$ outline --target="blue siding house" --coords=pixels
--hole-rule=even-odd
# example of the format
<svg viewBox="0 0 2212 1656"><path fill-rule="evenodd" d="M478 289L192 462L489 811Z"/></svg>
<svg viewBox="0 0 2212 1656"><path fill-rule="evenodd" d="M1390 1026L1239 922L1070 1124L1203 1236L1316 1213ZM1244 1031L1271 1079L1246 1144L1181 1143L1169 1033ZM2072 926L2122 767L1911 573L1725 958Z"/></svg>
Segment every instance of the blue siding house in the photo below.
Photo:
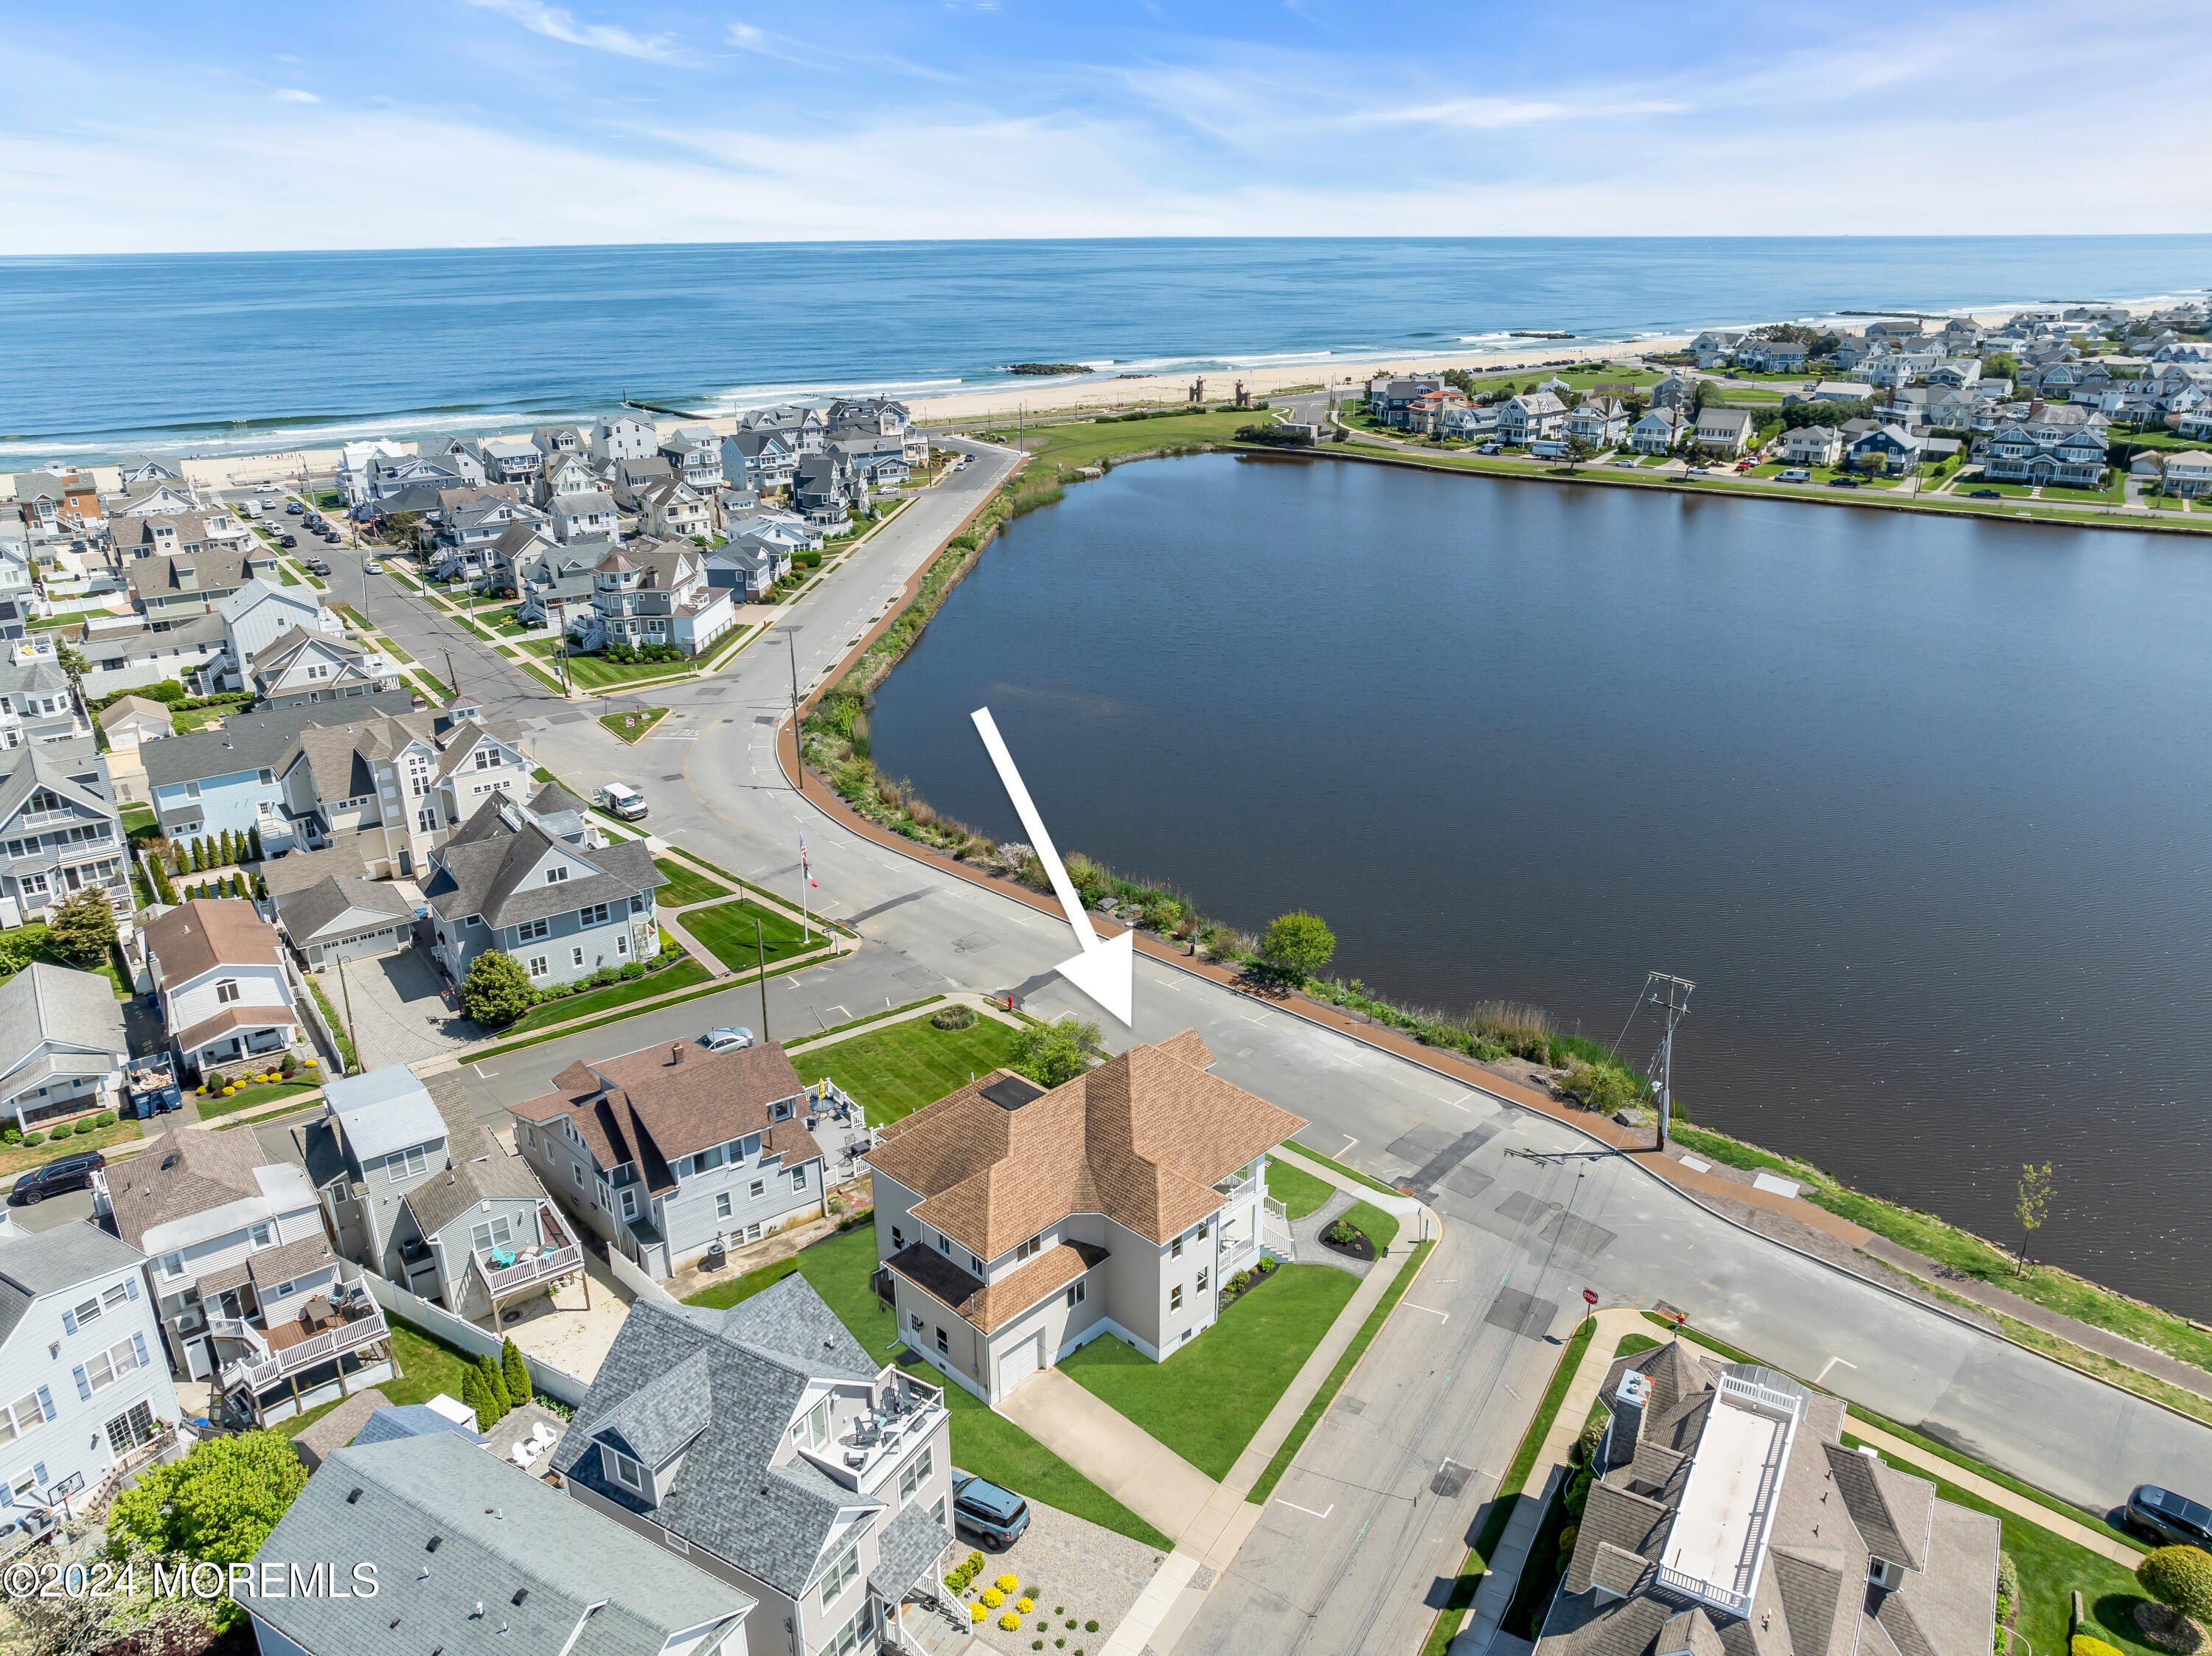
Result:
<svg viewBox="0 0 2212 1656"><path fill-rule="evenodd" d="M313 724L400 714L410 710L413 697L404 691L390 691L355 699L341 711L330 706L309 704L233 716L222 726L146 745L141 750L148 791L165 835L173 840L219 835L227 829L240 836L258 828L264 852L273 856L304 845L285 809L282 775L302 731Z"/></svg>

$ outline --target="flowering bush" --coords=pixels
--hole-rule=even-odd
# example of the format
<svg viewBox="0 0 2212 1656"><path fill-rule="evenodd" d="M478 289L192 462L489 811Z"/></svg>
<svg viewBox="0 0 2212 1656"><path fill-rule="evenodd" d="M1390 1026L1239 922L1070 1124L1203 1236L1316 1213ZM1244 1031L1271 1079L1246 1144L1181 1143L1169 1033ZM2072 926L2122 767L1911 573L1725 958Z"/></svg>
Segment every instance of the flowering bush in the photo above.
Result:
<svg viewBox="0 0 2212 1656"><path fill-rule="evenodd" d="M985 1620L988 1613L986 1608L981 1604L970 1605L971 1614L971 1623L979 1624Z"/></svg>
<svg viewBox="0 0 2212 1656"><path fill-rule="evenodd" d="M1035 1607L1032 1600L1027 1597L1023 1597L1017 1601L1016 1609L1024 1616L1030 1614Z"/></svg>
<svg viewBox="0 0 2212 1656"><path fill-rule="evenodd" d="M1018 1577L1011 1573L1000 1574L995 1580L995 1586L1002 1594L1012 1594L1018 1591L1019 1585Z"/></svg>
<svg viewBox="0 0 2212 1656"><path fill-rule="evenodd" d="M991 1609L996 1609L1005 1602L1005 1593L995 1586L985 1589L981 1596L983 1604Z"/></svg>
<svg viewBox="0 0 2212 1656"><path fill-rule="evenodd" d="M1019 1630L1022 1625L1020 1617L1012 1611L1008 1611L999 1617L998 1624L1002 1630L1011 1632Z"/></svg>

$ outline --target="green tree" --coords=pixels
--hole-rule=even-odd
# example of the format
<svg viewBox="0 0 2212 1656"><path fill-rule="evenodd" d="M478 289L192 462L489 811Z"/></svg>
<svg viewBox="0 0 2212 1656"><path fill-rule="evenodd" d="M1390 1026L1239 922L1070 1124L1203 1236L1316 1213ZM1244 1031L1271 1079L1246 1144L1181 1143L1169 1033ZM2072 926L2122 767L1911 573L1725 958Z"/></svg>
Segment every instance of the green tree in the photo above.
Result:
<svg viewBox="0 0 2212 1656"><path fill-rule="evenodd" d="M35 1592L10 1600L9 1613L27 1634L21 1647L50 1656L139 1656L139 1653L202 1652L216 1647L217 1629L239 1617L237 1608L227 1597L210 1602L153 1592L153 1570L157 1562L167 1573L176 1562L131 1541L115 1553L122 1569L107 1595L57 1593L43 1598Z"/></svg>
<svg viewBox="0 0 2212 1656"><path fill-rule="evenodd" d="M1300 985L1320 971L1333 956L1336 940L1332 931L1320 917L1304 911L1294 911L1277 917L1269 925L1261 940L1261 955L1269 969L1291 984Z"/></svg>
<svg viewBox="0 0 2212 1656"><path fill-rule="evenodd" d="M1017 1035L1009 1066L1047 1089L1057 1087L1083 1073L1106 1053L1102 1033L1097 1023L1069 1019L1049 1024L1027 1026Z"/></svg>
<svg viewBox="0 0 2212 1656"><path fill-rule="evenodd" d="M490 1412L485 1400L481 1377L475 1366L471 1365L464 1369L459 1387L459 1401L474 1413L478 1431L488 1430L491 1422Z"/></svg>
<svg viewBox="0 0 2212 1656"><path fill-rule="evenodd" d="M187 698L188 693L185 685L178 680L165 680L136 693L166 705L172 705Z"/></svg>
<svg viewBox="0 0 2212 1656"><path fill-rule="evenodd" d="M56 663L70 680L73 690L81 701L82 676L88 670L89 663L81 652L69 644L57 641L55 653Z"/></svg>
<svg viewBox="0 0 2212 1656"><path fill-rule="evenodd" d="M489 1415L479 1412L479 1430L488 1430L491 1424L506 1415L513 1406L513 1400L508 1397L498 1362L488 1353L478 1355L476 1363L480 1391L490 1410Z"/></svg>
<svg viewBox="0 0 2212 1656"><path fill-rule="evenodd" d="M249 829L248 840L247 859L258 864L265 860L258 829L256 826Z"/></svg>
<svg viewBox="0 0 2212 1656"><path fill-rule="evenodd" d="M258 1550L305 1483L308 1476L289 1440L273 1432L257 1430L238 1435L203 1440L180 1461L150 1466L114 1501L106 1520L111 1555L122 1557L132 1541L159 1555L179 1555L223 1565L249 1559ZM230 1606L227 1620L236 1620L236 1606Z"/></svg>
<svg viewBox="0 0 2212 1656"><path fill-rule="evenodd" d="M113 913L104 889L88 886L72 894L48 912L48 941L56 951L82 967L90 967L103 960L114 944L117 934Z"/></svg>
<svg viewBox="0 0 2212 1656"><path fill-rule="evenodd" d="M502 1380L511 1406L519 1406L532 1397L534 1388L525 1358L513 1339L503 1340L501 1358Z"/></svg>
<svg viewBox="0 0 2212 1656"><path fill-rule="evenodd" d="M1571 471L1583 464L1594 458L1597 451L1588 440L1578 436L1569 440L1567 446L1568 470Z"/></svg>
<svg viewBox="0 0 2212 1656"><path fill-rule="evenodd" d="M158 855L149 859L154 892L156 901L166 906L173 907L177 902L177 895L163 858Z"/></svg>
<svg viewBox="0 0 2212 1656"><path fill-rule="evenodd" d="M195 836L191 841L189 846L190 870L195 873L204 872L208 866L202 837Z"/></svg>
<svg viewBox="0 0 2212 1656"><path fill-rule="evenodd" d="M1994 352L1982 358L1982 370L1984 379L2016 379L2019 371L2017 361L2011 354L2004 352Z"/></svg>
<svg viewBox="0 0 2212 1656"><path fill-rule="evenodd" d="M521 966L502 950L487 949L472 961L459 990L460 1006L465 1016L487 1027L501 1027L520 1017L532 1005L535 994Z"/></svg>
<svg viewBox="0 0 2212 1656"><path fill-rule="evenodd" d="M220 834L215 865L220 867L230 865L235 859L233 830L226 828Z"/></svg>
<svg viewBox="0 0 2212 1656"><path fill-rule="evenodd" d="M2177 1617L2212 1621L2212 1555L2194 1546L2173 1545L2157 1548L2148 1554L2136 1567L2137 1580L2147 1593L2172 1611Z"/></svg>
<svg viewBox="0 0 2212 1656"><path fill-rule="evenodd" d="M1647 1101L1644 1086L1625 1071L1613 1065L1597 1065L1577 1059L1570 1064L1568 1075L1561 1084L1587 1107L1607 1113L1621 1108Z"/></svg>
<svg viewBox="0 0 2212 1656"><path fill-rule="evenodd" d="M416 541L420 522L419 515L412 512L399 512L391 514L385 521L385 537L395 543L411 544Z"/></svg>
<svg viewBox="0 0 2212 1656"><path fill-rule="evenodd" d="M1690 410L1692 416L1707 406L1724 402L1724 398L1720 388L1713 380L1701 378L1694 382Z"/></svg>
<svg viewBox="0 0 2212 1656"><path fill-rule="evenodd" d="M2023 1165L2016 1192L2015 1216L2023 1228L2023 1240L2016 1261L2014 1275L2024 1272L2026 1252L2034 1231L2043 1225L2054 1191L2053 1165L2047 1162L2039 1167L2031 1163Z"/></svg>

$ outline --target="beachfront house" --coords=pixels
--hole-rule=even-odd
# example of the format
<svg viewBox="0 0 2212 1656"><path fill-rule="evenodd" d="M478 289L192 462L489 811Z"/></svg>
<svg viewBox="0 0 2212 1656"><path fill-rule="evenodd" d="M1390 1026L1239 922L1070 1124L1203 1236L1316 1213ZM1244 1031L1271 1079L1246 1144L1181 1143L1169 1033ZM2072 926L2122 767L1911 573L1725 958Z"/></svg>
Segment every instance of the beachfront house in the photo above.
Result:
<svg viewBox="0 0 2212 1656"><path fill-rule="evenodd" d="M654 454L659 440L653 427L626 416L602 416L594 422L588 434L588 452L593 462L605 465L627 460L642 460Z"/></svg>
<svg viewBox="0 0 2212 1656"><path fill-rule="evenodd" d="M828 436L828 422L823 409L799 404L784 404L748 411L738 418L738 431L772 433L783 436L793 456L819 452ZM735 475L725 473L730 482L736 482Z"/></svg>
<svg viewBox="0 0 2212 1656"><path fill-rule="evenodd" d="M147 924L142 934L145 963L173 1047L185 1072L194 1072L256 1057L274 1064L303 1034L291 977L283 962L282 939L251 902L234 899L196 899L164 912Z"/></svg>
<svg viewBox="0 0 2212 1656"><path fill-rule="evenodd" d="M552 1077L552 1092L511 1107L519 1150L565 1203L649 1276L662 1279L696 1262L712 1248L734 1248L821 1214L825 1196L825 1160L807 1124L813 1099L779 1046L770 1041L715 1054L681 1040L608 1059L573 1063Z"/></svg>
<svg viewBox="0 0 2212 1656"><path fill-rule="evenodd" d="M957 1384L991 1404L1091 1339L1110 1333L1149 1359L1164 1361L1215 1321L1226 1278L1267 1251L1286 1258L1291 1246L1281 1207L1266 1200L1263 1175L1271 1150L1305 1125L1300 1119L1209 1073L1214 1059L1194 1030L1135 1047L1051 1090L1001 1069L884 1128L864 1157L874 1179L876 1247L906 1343Z"/></svg>
<svg viewBox="0 0 2212 1656"><path fill-rule="evenodd" d="M1629 444L1639 453L1659 454L1669 452L1680 440L1689 421L1680 406L1653 407L1630 428Z"/></svg>
<svg viewBox="0 0 2212 1656"><path fill-rule="evenodd" d="M59 1122L124 1107L123 1073L128 1052L121 1006L106 976L34 961L0 985L0 1114L12 1119L21 1131L46 1131Z"/></svg>
<svg viewBox="0 0 2212 1656"><path fill-rule="evenodd" d="M0 925L47 919L46 910L81 889L102 889L118 915L128 914L134 902L127 868L127 840L99 757L89 740L40 743L0 751Z"/></svg>
<svg viewBox="0 0 2212 1656"><path fill-rule="evenodd" d="M72 1221L35 1233L16 1224L0 1209L0 1523L16 1532L15 1541L45 1534L112 1492L117 1479L153 1459L173 1453L180 1406L163 1355L152 1301L142 1288L142 1254L88 1221Z"/></svg>
<svg viewBox="0 0 2212 1656"><path fill-rule="evenodd" d="M1534 441L1559 440L1568 411L1559 396L1547 390L1515 396L1499 408L1498 434L1508 445L1524 447Z"/></svg>
<svg viewBox="0 0 2212 1656"><path fill-rule="evenodd" d="M1940 1498L1936 1483L1887 1465L1875 1450L1844 1444L1844 1404L1772 1369L1725 1360L1677 1341L1614 1361L1599 1392L1606 1422L1565 1576L1547 1606L1538 1607L1535 1656L1707 1656L1788 1651L1796 1656L1862 1656L1893 1651L1923 1656L1984 1656L1998 1613L2000 1520Z"/></svg>

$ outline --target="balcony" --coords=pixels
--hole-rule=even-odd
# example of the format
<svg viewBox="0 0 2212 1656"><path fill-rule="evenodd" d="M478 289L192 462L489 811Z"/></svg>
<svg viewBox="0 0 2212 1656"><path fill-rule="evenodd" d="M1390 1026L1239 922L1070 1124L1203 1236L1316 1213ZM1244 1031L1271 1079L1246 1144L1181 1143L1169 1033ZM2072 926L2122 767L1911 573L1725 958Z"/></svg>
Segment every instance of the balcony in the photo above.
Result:
<svg viewBox="0 0 2212 1656"><path fill-rule="evenodd" d="M266 1330L239 1319L210 1316L207 1329L216 1338L244 1344L249 1355L224 1362L219 1377L225 1393L244 1387L256 1393L314 1367L334 1361L343 1353L390 1338L382 1311L365 1290L357 1286L339 1289L327 1313L312 1322L295 1319Z"/></svg>
<svg viewBox="0 0 2212 1656"><path fill-rule="evenodd" d="M77 812L66 807L46 810L26 812L17 819L18 825L26 831L61 824L73 823L80 820Z"/></svg>
<svg viewBox="0 0 2212 1656"><path fill-rule="evenodd" d="M945 1418L942 1388L924 1384L894 1368L880 1373L871 1409L848 1420L841 1435L817 1447L800 1446L800 1453L828 1476L855 1491L865 1491Z"/></svg>
<svg viewBox="0 0 2212 1656"><path fill-rule="evenodd" d="M542 1233L551 1239L547 1245L518 1249L473 1250L472 1256L495 1303L520 1292L571 1274L582 1268L581 1247L564 1233L548 1206L540 1205L539 1216Z"/></svg>

